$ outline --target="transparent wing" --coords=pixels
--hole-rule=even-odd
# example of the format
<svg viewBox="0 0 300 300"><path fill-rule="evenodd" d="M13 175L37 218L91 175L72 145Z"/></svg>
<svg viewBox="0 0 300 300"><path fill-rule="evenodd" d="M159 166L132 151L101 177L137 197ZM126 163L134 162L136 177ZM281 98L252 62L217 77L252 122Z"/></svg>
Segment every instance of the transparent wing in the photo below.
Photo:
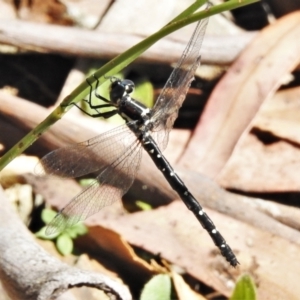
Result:
<svg viewBox="0 0 300 300"><path fill-rule="evenodd" d="M156 103L153 109L153 115L152 119L155 123L154 130L156 133L154 137L160 146L162 151L166 147L168 140L168 136L178 115L178 111L182 104L186 96L186 94L194 77L195 72L200 63L200 50L207 25L209 19L204 19L199 21L194 32L183 53L176 67L171 74L156 102Z"/></svg>
<svg viewBox="0 0 300 300"><path fill-rule="evenodd" d="M35 168L35 173L38 175L44 175L46 174L58 176L75 178L94 172L100 172L109 164L114 161L123 154L127 147L131 145L136 140L136 136L131 131L126 124L104 133L84 142L57 149L44 156ZM129 122L134 124L136 122Z"/></svg>
<svg viewBox="0 0 300 300"><path fill-rule="evenodd" d="M92 184L85 188L82 192L72 199L68 205L60 211L48 225L46 231L46 235L51 235L56 234L68 228L98 212L104 207L111 204L122 197L132 184L139 167L141 159L142 148L140 142L135 137L135 141L130 146L126 147L122 154L118 157L99 174Z"/></svg>

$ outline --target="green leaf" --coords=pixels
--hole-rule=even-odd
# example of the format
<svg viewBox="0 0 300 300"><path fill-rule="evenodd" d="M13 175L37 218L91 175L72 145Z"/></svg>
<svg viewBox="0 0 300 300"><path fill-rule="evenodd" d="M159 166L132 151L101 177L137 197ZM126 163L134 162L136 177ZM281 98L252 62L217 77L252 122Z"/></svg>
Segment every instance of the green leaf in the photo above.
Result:
<svg viewBox="0 0 300 300"><path fill-rule="evenodd" d="M93 183L94 181L95 183L95 179L93 178L86 178L88 179L83 179L79 180L79 184L82 186L87 186Z"/></svg>
<svg viewBox="0 0 300 300"><path fill-rule="evenodd" d="M57 236L58 235L53 236L52 234L52 236L46 235L45 230L46 232L46 226L42 227L39 231L35 233L35 236L41 239L50 240L52 240L56 238Z"/></svg>
<svg viewBox="0 0 300 300"><path fill-rule="evenodd" d="M76 231L79 237L79 235L83 235L87 234L88 230L86 226L82 223L79 223L74 226L76 229Z"/></svg>
<svg viewBox="0 0 300 300"><path fill-rule="evenodd" d="M56 242L56 246L59 252L63 255L67 255L71 253L73 249L73 241L69 235L67 234L63 234L59 235Z"/></svg>
<svg viewBox="0 0 300 300"><path fill-rule="evenodd" d="M135 203L137 207L138 207L142 210L145 211L152 210L152 206L148 203L141 201L137 200Z"/></svg>
<svg viewBox="0 0 300 300"><path fill-rule="evenodd" d="M152 278L144 287L141 295L140 300L170 300L171 298L171 280L169 276L165 274L160 274L153 277Z"/></svg>
<svg viewBox="0 0 300 300"><path fill-rule="evenodd" d="M48 208L42 210L41 218L42 220L45 224L49 224L56 215L58 213L53 210L51 209L46 209Z"/></svg>
<svg viewBox="0 0 300 300"><path fill-rule="evenodd" d="M82 223L79 223L67 229L66 232L72 239L74 239L79 236L82 235L86 234L88 231L87 227Z"/></svg>
<svg viewBox="0 0 300 300"><path fill-rule="evenodd" d="M136 86L134 92L132 93L132 97L137 100L141 102L148 107L151 108L154 106L154 91L153 86L151 82L145 78L142 78L136 82Z"/></svg>
<svg viewBox="0 0 300 300"><path fill-rule="evenodd" d="M241 300L239 299L248 300L255 300L257 299L256 294L256 288L252 278L248 274L244 274L246 275L241 276L238 281L236 285L230 300Z"/></svg>

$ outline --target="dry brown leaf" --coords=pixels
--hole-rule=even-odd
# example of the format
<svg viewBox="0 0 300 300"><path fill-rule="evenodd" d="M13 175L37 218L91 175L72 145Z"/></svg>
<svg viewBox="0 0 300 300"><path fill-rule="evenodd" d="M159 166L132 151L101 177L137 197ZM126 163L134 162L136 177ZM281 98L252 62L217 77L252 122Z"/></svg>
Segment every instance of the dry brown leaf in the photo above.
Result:
<svg viewBox="0 0 300 300"><path fill-rule="evenodd" d="M189 285L185 282L181 275L173 271L172 274L173 283L179 300L187 300L185 299L194 300L206 300L206 298L192 290Z"/></svg>
<svg viewBox="0 0 300 300"><path fill-rule="evenodd" d="M176 201L171 205L150 211L140 212L116 218L110 218L109 214L105 218L97 219L91 218L85 223L89 226L99 225L119 233L123 239L134 245L154 254L159 254L167 260L183 268L186 272L223 292L228 295L230 292L230 287L234 287L234 278L232 274L237 273L234 269L229 267L229 265L218 252L205 230L201 230L201 226L181 202ZM220 219L224 221L224 231L234 230L235 226L233 221L219 214L218 219L213 212L212 217L216 220ZM215 268L226 273L215 277L212 272ZM103 240L98 234L93 234L93 238ZM232 245L234 249L238 241L233 241ZM110 250L113 247L109 246Z"/></svg>
<svg viewBox="0 0 300 300"><path fill-rule="evenodd" d="M284 76L295 68L299 64L300 42L300 12L295 12L284 17L261 31L231 67L212 93L211 97L194 133L194 135L180 162L185 166L205 174L211 177L215 177L222 169L228 160L242 134L246 130L262 104L280 85Z"/></svg>
<svg viewBox="0 0 300 300"><path fill-rule="evenodd" d="M294 87L296 88L287 89L277 92L273 98L268 100L259 112L255 118L253 126L261 130L270 132L274 135L283 139L286 139L298 144L300 144L300 129L299 131L300 123L300 87Z"/></svg>
<svg viewBox="0 0 300 300"><path fill-rule="evenodd" d="M126 282L130 282L133 284L142 286L156 273L153 267L144 260L137 256L132 248L124 238L118 233L113 230L115 229L106 228L103 226L91 226L87 236L83 236L78 239L78 244L82 250L92 254L97 257L99 261L100 261L110 269L118 273L122 278L126 278ZM89 226L96 223L94 216L85 223ZM98 223L104 222L110 216L103 216ZM112 216L112 220L116 220L118 219Z"/></svg>
<svg viewBox="0 0 300 300"><path fill-rule="evenodd" d="M252 275L258 285L258 299L284 299L288 294L288 299L297 299L300 292L300 287L297 283L297 277L293 275L300 273L300 263L298 259L300 252L300 247L284 239L264 231L255 228L242 222L234 221L230 218L207 209L208 213L218 224L222 224L222 233L231 232L236 232L235 240L228 241L234 250L239 249L237 256L241 264L237 269L230 268L213 244L209 237L180 201L176 201L169 205L152 211L141 212L110 219L108 215L106 219L99 219L96 223L116 231L125 239L136 246L140 247L154 254L160 253L163 258L181 267L197 279L213 287L218 291L226 296L230 295L235 282L239 275L246 271ZM281 274L286 274L287 265L289 270L283 282Z"/></svg>
<svg viewBox="0 0 300 300"><path fill-rule="evenodd" d="M246 137L241 143L239 147L226 166L217 180L222 186L227 188L252 192L276 192L299 191L300 187L299 177L300 161L300 152L298 148L288 142L282 141L268 145L264 145L256 136L251 134Z"/></svg>
<svg viewBox="0 0 300 300"><path fill-rule="evenodd" d="M300 123L300 87L284 90L275 94L273 98L268 100L257 115L253 123L254 127L274 135L274 142L269 144L265 144L252 134L247 136L243 139L219 176L218 181L223 187L251 192L274 192L299 191L300 186L299 180L300 153L298 144L300 144L300 133L299 129ZM283 139L276 141L276 137Z"/></svg>

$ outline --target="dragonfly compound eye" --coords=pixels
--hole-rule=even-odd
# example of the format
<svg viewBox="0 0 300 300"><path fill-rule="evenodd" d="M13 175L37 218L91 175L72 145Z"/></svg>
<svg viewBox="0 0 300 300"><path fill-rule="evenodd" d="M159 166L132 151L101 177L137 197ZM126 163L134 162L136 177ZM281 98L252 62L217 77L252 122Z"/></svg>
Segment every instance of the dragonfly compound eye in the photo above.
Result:
<svg viewBox="0 0 300 300"><path fill-rule="evenodd" d="M123 81L119 80L117 80L113 82L110 87L110 99L113 103L117 103L123 96L125 92L126 94L126 85L124 85Z"/></svg>
<svg viewBox="0 0 300 300"><path fill-rule="evenodd" d="M130 80L126 79L122 81L122 83L124 86L126 93L130 94L131 93L133 92L135 86L133 82Z"/></svg>

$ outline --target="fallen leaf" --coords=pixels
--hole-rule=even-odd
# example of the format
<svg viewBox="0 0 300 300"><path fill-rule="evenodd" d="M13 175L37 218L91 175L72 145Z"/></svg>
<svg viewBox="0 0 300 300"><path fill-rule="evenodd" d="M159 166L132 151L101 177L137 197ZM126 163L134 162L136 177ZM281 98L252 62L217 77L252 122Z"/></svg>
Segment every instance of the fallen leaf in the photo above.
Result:
<svg viewBox="0 0 300 300"><path fill-rule="evenodd" d="M300 87L294 87L296 88L285 89L277 92L273 98L269 99L261 109L254 120L253 127L258 128L261 130L270 132L274 135L283 139L286 139L290 141L295 143L300 144L300 132L299 128L300 126Z"/></svg>
<svg viewBox="0 0 300 300"><path fill-rule="evenodd" d="M221 255L205 231L181 202L176 201L171 204L151 211L144 211L115 218L98 219L92 222L88 220L87 224L95 226L100 225L117 232L126 240L132 244L154 254L159 254L165 259L183 268L186 272L225 295L230 296L236 280L241 273L248 271L258 285L258 299L285 299L297 299L300 292L300 287L297 283L297 276L293 275L300 273L300 263L298 259L300 252L300 247L280 237L242 222L234 220L211 210L206 209L209 214L216 224L222 224L222 233L226 236L226 232L235 232L235 239L227 241L235 252L241 264L237 269L230 268L228 264ZM101 238L97 233L92 238L105 240L105 236ZM288 265L290 272L284 273ZM283 281L282 274L286 274Z"/></svg>
<svg viewBox="0 0 300 300"><path fill-rule="evenodd" d="M104 265L118 273L123 278L127 278L127 283L131 283L132 285L141 286L151 278L155 273L155 272L152 266L135 254L133 249L123 237L123 236L108 227L98 225L100 226L93 226L89 227L88 235L80 237L76 240L76 244L80 247L81 250L91 254L99 260ZM95 223L95 218L92 217L86 224ZM101 219L104 223L106 218ZM117 220L117 218L113 217L111 218Z"/></svg>
<svg viewBox="0 0 300 300"><path fill-rule="evenodd" d="M206 298L192 290L189 285L185 282L181 275L173 271L172 274L173 283L179 300L187 300L185 299L194 300L206 300Z"/></svg>
<svg viewBox="0 0 300 300"><path fill-rule="evenodd" d="M299 176L300 160L300 153L299 148L288 142L280 140L277 142L267 145L263 144L255 135L251 134L243 139L237 150L227 164L218 178L218 183L225 188L250 192L267 193L293 191L298 192L300 188Z"/></svg>
<svg viewBox="0 0 300 300"><path fill-rule="evenodd" d="M300 58L299 54L300 50L300 12L296 11L280 19L260 32L230 68L214 90L211 96L189 144L180 162L184 166L213 177L218 175L232 154L243 133L248 130L249 126L263 102L274 93L281 83L284 76L290 72L299 64Z"/></svg>

